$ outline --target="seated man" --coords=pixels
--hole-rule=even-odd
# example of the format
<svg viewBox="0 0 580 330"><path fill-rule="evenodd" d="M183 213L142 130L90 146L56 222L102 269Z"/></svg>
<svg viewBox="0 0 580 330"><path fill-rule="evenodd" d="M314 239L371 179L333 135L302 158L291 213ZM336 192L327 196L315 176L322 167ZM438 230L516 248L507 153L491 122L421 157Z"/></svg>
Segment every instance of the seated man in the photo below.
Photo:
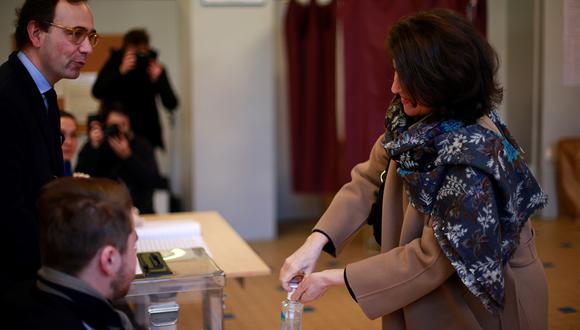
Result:
<svg viewBox="0 0 580 330"><path fill-rule="evenodd" d="M75 117L71 113L60 110L60 124L61 128L62 142L61 146L63 155L64 165L64 176L73 176L72 165L72 159L77 148L78 144L78 140L77 135L78 125Z"/></svg>
<svg viewBox="0 0 580 330"><path fill-rule="evenodd" d="M105 115L105 127L99 121L91 121L89 125L88 140L79 153L76 171L88 174L93 177L106 177L124 182L129 189L134 205L138 208L140 213L153 213L153 193L155 188L163 188L163 181L160 177L153 149L147 141L132 132L129 117L119 105L114 105L104 111Z"/></svg>
<svg viewBox="0 0 580 330"><path fill-rule="evenodd" d="M110 179L98 178L76 178L68 177L54 180L43 187L38 202L38 209L40 225L40 241L42 266L38 273L37 283L27 290L20 290L15 300L3 304L9 311L10 318L3 318L3 325L12 323L9 328L34 329L133 329L126 315L112 307L111 301L126 296L134 276L136 264L136 243L137 237L131 212L132 205L129 193L123 185Z"/></svg>

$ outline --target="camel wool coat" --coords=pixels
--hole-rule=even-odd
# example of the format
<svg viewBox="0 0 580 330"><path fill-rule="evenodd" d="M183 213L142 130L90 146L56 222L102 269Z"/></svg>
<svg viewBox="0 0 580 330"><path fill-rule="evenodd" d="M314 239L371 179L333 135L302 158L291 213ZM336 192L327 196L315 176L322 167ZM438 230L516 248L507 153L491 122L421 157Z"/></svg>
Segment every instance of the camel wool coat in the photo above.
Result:
<svg viewBox="0 0 580 330"><path fill-rule="evenodd" d="M410 205L405 195L403 183L396 173L396 164L392 161L388 170L383 198L382 219L382 240L381 253L346 266L345 277L351 290L363 312L371 319L382 317L383 329L546 329L548 296L545 274L535 248L533 228L529 220L520 233L520 245L504 268L505 284L505 308L497 317L487 311L483 305L463 284L437 242L432 229L430 216L420 213ZM351 174L353 180L342 187L314 229L324 233L331 241L324 249L334 255L339 254L351 236L364 226L380 182L379 176L389 161L379 139L374 145L369 160L354 167Z"/></svg>

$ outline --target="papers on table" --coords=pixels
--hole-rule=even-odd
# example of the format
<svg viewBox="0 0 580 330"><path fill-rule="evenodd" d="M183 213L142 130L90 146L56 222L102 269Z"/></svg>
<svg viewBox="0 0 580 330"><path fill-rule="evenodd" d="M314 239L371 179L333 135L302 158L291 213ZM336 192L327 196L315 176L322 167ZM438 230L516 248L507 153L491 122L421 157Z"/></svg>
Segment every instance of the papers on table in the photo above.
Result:
<svg viewBox="0 0 580 330"><path fill-rule="evenodd" d="M162 220L148 221L144 220L136 229L139 236L139 240L146 240L163 238L167 238L189 236L196 236L201 237L201 225L196 221L192 219L185 219L181 220Z"/></svg>
<svg viewBox="0 0 580 330"><path fill-rule="evenodd" d="M136 229L138 235L137 248L137 252L148 252L168 250L176 248L186 248L201 247L205 249L207 254L211 256L211 253L202 237L201 230L201 225L196 221L192 219L184 219L182 220L165 220L143 221Z"/></svg>

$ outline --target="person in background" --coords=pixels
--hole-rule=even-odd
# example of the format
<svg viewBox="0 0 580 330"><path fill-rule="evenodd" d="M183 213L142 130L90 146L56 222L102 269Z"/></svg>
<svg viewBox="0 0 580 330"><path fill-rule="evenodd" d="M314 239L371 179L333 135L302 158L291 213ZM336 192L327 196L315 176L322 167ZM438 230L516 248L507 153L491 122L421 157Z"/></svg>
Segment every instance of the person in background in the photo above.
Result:
<svg viewBox="0 0 580 330"><path fill-rule="evenodd" d="M105 118L103 123L96 121L89 122L88 140L79 153L75 171L85 173L93 177L105 177L124 182L130 191L134 204L141 213L153 213L153 193L156 188L165 188L165 183L159 172L153 149L147 140L136 134L132 131L130 118L119 103L104 107Z"/></svg>
<svg viewBox="0 0 580 330"><path fill-rule="evenodd" d="M77 149L78 143L78 139L77 135L78 125L75 117L71 113L60 110L60 123L62 139L62 145L61 145L64 163L64 176L72 176L73 174L72 159Z"/></svg>
<svg viewBox="0 0 580 330"><path fill-rule="evenodd" d="M149 42L149 36L144 29L134 29L127 32L124 36L122 50L113 50L109 59L99 73L92 89L93 95L107 105L116 102L121 103L129 115L133 130L137 134L147 139L153 147L164 148L162 133L156 101L158 94L163 105L170 113L177 108L178 101L170 84L167 71L157 59L157 52L152 49Z"/></svg>
<svg viewBox="0 0 580 330"><path fill-rule="evenodd" d="M371 152L369 160L354 167L351 181L342 187L303 245L285 260L280 272L281 284L289 291L288 283L297 273L306 275L291 299L307 302L317 299L331 286L344 286L369 318L382 317L382 329L547 329L547 284L542 264L536 252L530 214L547 204L547 199L526 165L521 150L495 110L502 98L502 90L495 79L498 61L495 51L466 19L451 11L433 10L401 18L389 31L387 45L395 71L391 91L396 95L387 113L385 134L378 139ZM367 221L372 224L381 249L379 254L349 264L343 269L329 269L314 273L317 260L322 250L334 255L340 253L346 243Z"/></svg>
<svg viewBox="0 0 580 330"><path fill-rule="evenodd" d="M0 223L3 237L0 241L0 250L6 252L2 260L8 268L0 272L0 282L11 283L16 280L33 280L40 265L40 253L38 247L38 222L35 210L35 204L40 188L52 179L63 175L63 162L61 146L60 124L56 94L53 88L54 84L63 78L76 79L98 40L94 27L93 16L87 2L82 0L26 0L18 11L15 34L16 50L0 68L0 115L5 125L0 131L0 145L4 154L0 167L0 172L4 177L0 186Z"/></svg>
<svg viewBox="0 0 580 330"><path fill-rule="evenodd" d="M3 305L8 314L3 319L3 325L11 324L13 329L133 329L126 315L113 307L112 302L126 295L134 278L136 263L136 245L137 237L131 212L132 204L129 193L123 185L113 180L102 178L78 178L68 177L55 180L43 187L38 202L38 211L40 223L40 243L42 254L42 266L38 273L38 281L29 288L20 291L15 299Z"/></svg>

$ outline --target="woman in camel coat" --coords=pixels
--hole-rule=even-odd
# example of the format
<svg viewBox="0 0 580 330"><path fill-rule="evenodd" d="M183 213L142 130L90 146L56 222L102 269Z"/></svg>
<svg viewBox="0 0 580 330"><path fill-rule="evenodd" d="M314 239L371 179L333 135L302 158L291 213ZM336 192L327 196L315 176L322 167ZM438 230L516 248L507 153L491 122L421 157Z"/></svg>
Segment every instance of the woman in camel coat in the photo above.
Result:
<svg viewBox="0 0 580 330"><path fill-rule="evenodd" d="M522 152L494 109L501 100L502 91L494 79L497 68L497 56L491 47L464 18L446 10L432 10L401 19L390 30L387 43L396 70L391 90L396 96L387 112L386 132L374 145L369 160L352 169L352 180L341 188L305 243L286 260L280 272L280 279L284 288L289 290L288 283L297 273L306 275L291 298L305 302L317 299L331 286L345 285L368 318L382 317L384 329L545 329L547 325L547 285L542 265L536 253L533 228L528 219L533 212L546 204L546 198L523 160ZM344 268L313 272L321 250L338 255L351 237L364 225L380 188L382 192L380 217L374 227L381 246L381 253L348 265Z"/></svg>

